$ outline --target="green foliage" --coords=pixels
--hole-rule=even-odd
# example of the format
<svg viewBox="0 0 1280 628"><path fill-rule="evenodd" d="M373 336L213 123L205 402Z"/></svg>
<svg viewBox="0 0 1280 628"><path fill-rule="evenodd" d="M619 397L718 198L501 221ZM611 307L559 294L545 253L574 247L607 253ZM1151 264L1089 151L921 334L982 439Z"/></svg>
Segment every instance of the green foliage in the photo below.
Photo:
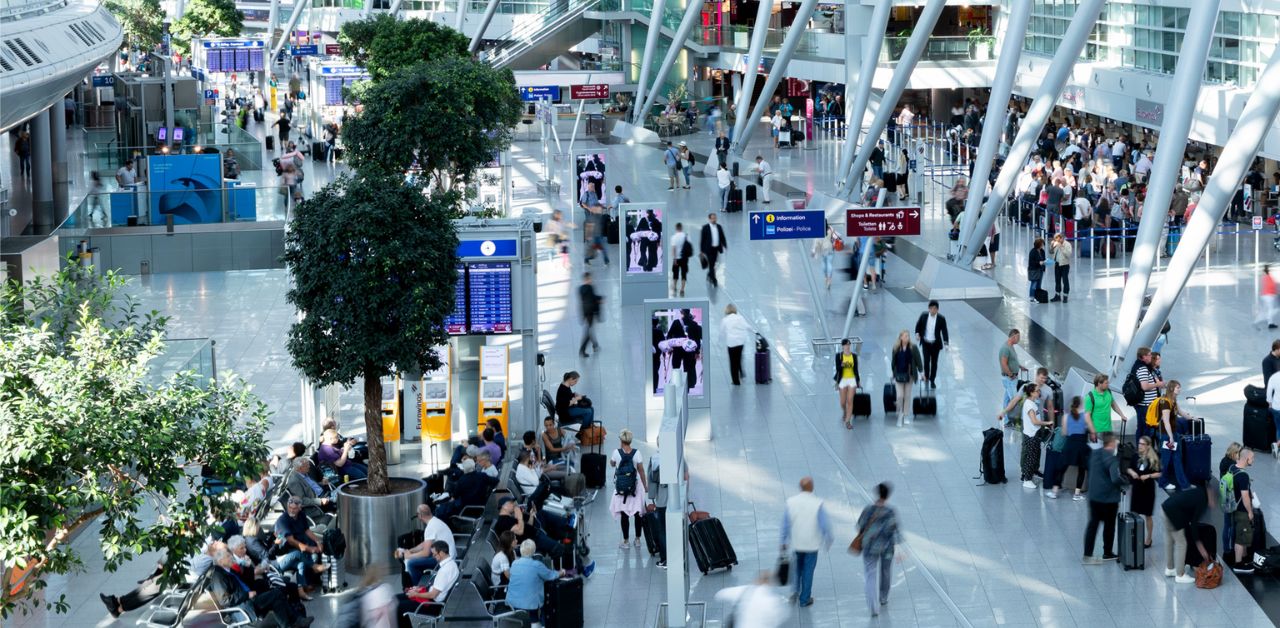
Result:
<svg viewBox="0 0 1280 628"><path fill-rule="evenodd" d="M405 183L402 175L374 175L361 171L354 177L343 175L300 204L286 236L285 260L295 284L286 297L305 317L291 327L288 348L295 366L317 385L339 384L350 387L358 377L364 379L366 434L370 446L369 489L374 494L386 493L385 454L382 439L380 378L396 371L429 371L440 367L433 348L447 341L443 320L453 311L457 239L451 218L459 200L457 192L426 193L421 187Z"/></svg>
<svg viewBox="0 0 1280 628"><path fill-rule="evenodd" d="M188 54L192 38L214 36L227 37L239 35L243 27L243 15L235 6L234 0L191 0L186 5L184 15L172 24L172 46L177 52Z"/></svg>
<svg viewBox="0 0 1280 628"><path fill-rule="evenodd" d="M214 522L235 509L231 501L203 498L198 491L202 464L216 477L248 476L257 472L266 456L267 412L238 379L208 384L189 372L157 380L149 363L163 352L165 319L153 313L138 314L136 303L116 298L124 280L110 273L101 278L74 264L47 280L4 286L0 301L0 443L0 576L7 583L16 570L27 570L26 585L16 593L6 586L0 594L0 616L32 610L49 576L83 569L83 556L69 543L76 533L98 520L99 552L109 572L142 553L160 550L174 559L167 561L163 581L176 584L186 573L185 558L196 554ZM43 602L58 611L67 611L64 598Z"/></svg>
<svg viewBox="0 0 1280 628"><path fill-rule="evenodd" d="M347 22L342 25L338 38L342 55L352 62L367 69L374 81L380 81L401 70L426 61L468 57L469 40L465 35L449 27L418 18L399 20L387 14L381 14L366 19Z"/></svg>
<svg viewBox="0 0 1280 628"><path fill-rule="evenodd" d="M163 40L163 26L166 16L158 0L106 0L105 6L120 23L124 32L124 48L135 47L149 51Z"/></svg>
<svg viewBox="0 0 1280 628"><path fill-rule="evenodd" d="M349 164L359 171L391 176L403 174L415 161L440 189L451 190L470 180L476 170L493 159L494 154L509 147L513 129L520 119L522 107L511 70L500 70L470 58L448 58L414 66L384 80L375 82L363 93L364 112L349 121L344 130Z"/></svg>

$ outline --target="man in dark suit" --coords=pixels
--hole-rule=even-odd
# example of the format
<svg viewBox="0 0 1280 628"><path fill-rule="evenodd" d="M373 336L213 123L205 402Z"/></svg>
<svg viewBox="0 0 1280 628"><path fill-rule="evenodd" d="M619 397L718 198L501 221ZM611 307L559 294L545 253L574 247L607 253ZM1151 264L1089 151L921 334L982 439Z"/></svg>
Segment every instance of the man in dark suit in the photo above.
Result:
<svg viewBox="0 0 1280 628"><path fill-rule="evenodd" d="M260 620L254 624L260 626L276 626L280 628L290 628L310 625L314 618L298 616L292 612L282 589L270 589L261 593L255 593L236 575L232 571L234 560L228 550L222 548L214 557L216 566L212 568L208 588L210 594L219 609L226 609L249 605Z"/></svg>
<svg viewBox="0 0 1280 628"><path fill-rule="evenodd" d="M928 304L928 311L921 314L916 323L915 330L917 340L923 348L924 358L923 362L924 378L931 388L936 388L936 381L938 358L941 350L949 344L949 336L945 317L939 314L939 302L932 299Z"/></svg>
<svg viewBox="0 0 1280 628"><path fill-rule="evenodd" d="M727 244L723 228L717 224L717 215L713 212L708 215L708 224L702 225L700 237L700 254L706 258L707 279L714 286L718 286L718 280L715 273L717 259L720 254L726 250Z"/></svg>
<svg viewBox="0 0 1280 628"><path fill-rule="evenodd" d="M715 149L718 159L720 165L723 166L727 165L727 158L728 152L731 146L731 141L726 136L725 131L720 131L715 141Z"/></svg>
<svg viewBox="0 0 1280 628"><path fill-rule="evenodd" d="M640 264L645 272L652 272L658 263L658 257L661 244L662 223L656 216L654 210L646 210L645 215L639 220L636 231L651 231L660 237L653 240L646 238L640 239Z"/></svg>

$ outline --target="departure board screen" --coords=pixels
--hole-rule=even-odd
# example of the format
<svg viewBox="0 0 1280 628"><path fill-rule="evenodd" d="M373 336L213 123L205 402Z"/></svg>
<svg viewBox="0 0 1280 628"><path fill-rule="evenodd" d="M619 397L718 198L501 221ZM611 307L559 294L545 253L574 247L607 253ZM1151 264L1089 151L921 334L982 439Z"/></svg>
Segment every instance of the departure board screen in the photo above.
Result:
<svg viewBox="0 0 1280 628"><path fill-rule="evenodd" d="M464 265L458 264L456 268L457 278L455 290L455 307L453 311L445 320L446 333L452 335L461 335L467 333L466 315L467 309L466 270Z"/></svg>
<svg viewBox="0 0 1280 628"><path fill-rule="evenodd" d="M243 48L239 49L235 49L234 54L235 71L240 72L249 71L249 49Z"/></svg>
<svg viewBox="0 0 1280 628"><path fill-rule="evenodd" d="M342 94L343 86L343 79L340 77L327 77L324 79L325 89L325 97L324 104L327 106L338 106L343 104L343 98Z"/></svg>
<svg viewBox="0 0 1280 628"><path fill-rule="evenodd" d="M509 262L485 262L468 264L468 299L469 333L480 334L510 333L512 329L512 293L511 282L512 270Z"/></svg>

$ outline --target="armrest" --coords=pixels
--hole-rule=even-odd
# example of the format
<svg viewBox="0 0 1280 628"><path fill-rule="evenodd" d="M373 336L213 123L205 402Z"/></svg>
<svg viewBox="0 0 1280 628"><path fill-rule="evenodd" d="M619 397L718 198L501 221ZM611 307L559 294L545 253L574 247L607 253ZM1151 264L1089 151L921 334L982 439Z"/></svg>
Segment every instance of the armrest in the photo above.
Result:
<svg viewBox="0 0 1280 628"><path fill-rule="evenodd" d="M256 617L250 615L248 611L241 607L234 607L225 609L216 609L214 612L221 618L228 615L235 624L249 624L255 621Z"/></svg>

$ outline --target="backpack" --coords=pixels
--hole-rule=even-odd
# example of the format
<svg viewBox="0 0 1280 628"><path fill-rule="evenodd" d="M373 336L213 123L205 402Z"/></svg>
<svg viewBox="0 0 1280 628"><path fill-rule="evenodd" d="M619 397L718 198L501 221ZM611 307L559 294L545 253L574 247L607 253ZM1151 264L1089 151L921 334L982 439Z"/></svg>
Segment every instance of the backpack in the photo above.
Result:
<svg viewBox="0 0 1280 628"><path fill-rule="evenodd" d="M651 464L651 467L648 472L648 480L650 486L656 486L660 484L660 467L655 464Z"/></svg>
<svg viewBox="0 0 1280 628"><path fill-rule="evenodd" d="M330 527L324 533L322 538L325 554L338 559L343 557L347 548L347 544L344 533L337 527Z"/></svg>
<svg viewBox="0 0 1280 628"><path fill-rule="evenodd" d="M1151 404L1148 408L1145 417L1145 424L1149 427L1156 427L1159 423L1160 405L1160 401L1158 398L1157 401Z"/></svg>
<svg viewBox="0 0 1280 628"><path fill-rule="evenodd" d="M693 253L693 248L690 242L686 239L681 248L680 255L680 259L687 259L692 257Z"/></svg>
<svg viewBox="0 0 1280 628"><path fill-rule="evenodd" d="M1218 491L1219 493L1219 501L1222 511L1229 514L1235 512L1238 508L1240 504L1239 500L1235 493L1234 480L1235 471L1229 471L1220 478Z"/></svg>
<svg viewBox="0 0 1280 628"><path fill-rule="evenodd" d="M615 473L615 494L626 497L630 497L636 495L637 477L637 472L634 462L635 450L629 453L623 453L620 448L618 451L621 458Z"/></svg>
<svg viewBox="0 0 1280 628"><path fill-rule="evenodd" d="M1130 370L1122 386L1121 392L1127 404L1132 406L1142 404L1144 393L1136 374L1136 368Z"/></svg>

